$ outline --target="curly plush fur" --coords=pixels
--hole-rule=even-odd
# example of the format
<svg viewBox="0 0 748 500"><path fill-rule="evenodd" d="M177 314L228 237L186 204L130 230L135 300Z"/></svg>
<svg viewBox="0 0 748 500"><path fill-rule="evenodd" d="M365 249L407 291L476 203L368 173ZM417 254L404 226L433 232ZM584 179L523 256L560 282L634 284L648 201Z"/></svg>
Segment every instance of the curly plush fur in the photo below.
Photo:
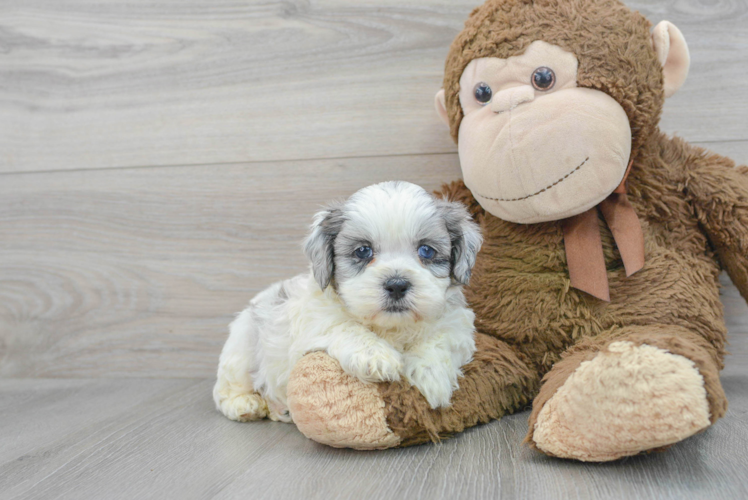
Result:
<svg viewBox="0 0 748 500"><path fill-rule="evenodd" d="M378 412L383 410L388 429L398 437L378 446L409 445L436 439L521 409L533 401L527 443L548 454L584 460L611 460L647 450L663 448L707 427L725 414L727 403L719 379L725 352L726 332L717 276L724 269L748 301L748 167L736 167L732 161L661 133L657 126L664 99L662 71L650 42L649 21L615 0L492 0L475 10L451 48L446 65L444 87L452 133L456 140L462 114L458 98L460 74L469 62L478 57L508 57L522 52L533 40L543 39L576 54L579 60L578 85L605 91L625 109L631 123L633 164L628 181L629 198L641 222L645 240L646 264L642 270L628 278L607 224L599 222L612 300L607 304L570 287L561 221L522 225L503 221L485 212L461 181L446 185L440 195L466 204L483 231L484 241L466 295L476 314L478 353L467 367L449 409L431 410L415 390L402 383L379 384ZM316 392L317 404L326 407L326 418L357 414L349 400ZM320 425L314 429L299 427L311 438L320 440L334 428ZM592 423L572 416L585 406L597 412ZM314 367L303 360L294 370L298 381ZM324 377L307 377L303 387L314 392L314 384L324 384Z"/></svg>

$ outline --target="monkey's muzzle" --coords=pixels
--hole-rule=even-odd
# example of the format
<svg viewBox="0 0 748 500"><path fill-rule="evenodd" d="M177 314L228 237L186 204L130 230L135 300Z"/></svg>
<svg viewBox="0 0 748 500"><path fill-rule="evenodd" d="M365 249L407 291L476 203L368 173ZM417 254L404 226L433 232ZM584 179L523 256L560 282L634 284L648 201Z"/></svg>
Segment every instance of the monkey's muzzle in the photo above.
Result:
<svg viewBox="0 0 748 500"><path fill-rule="evenodd" d="M465 183L485 210L502 219L517 223L534 223L567 218L581 213L595 206L611 194L621 182L626 171L631 149L631 130L626 113L616 101L603 92L584 88L572 88L546 94L536 94L534 99L498 113L487 109L466 116L460 127L459 153Z"/></svg>

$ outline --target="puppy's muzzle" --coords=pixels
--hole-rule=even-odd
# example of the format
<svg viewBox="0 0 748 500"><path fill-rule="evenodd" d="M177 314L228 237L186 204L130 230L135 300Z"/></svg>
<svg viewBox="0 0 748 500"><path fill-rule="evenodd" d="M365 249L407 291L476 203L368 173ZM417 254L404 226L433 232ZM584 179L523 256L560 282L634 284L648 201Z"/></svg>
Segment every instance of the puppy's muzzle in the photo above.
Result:
<svg viewBox="0 0 748 500"><path fill-rule="evenodd" d="M403 298L411 287L411 283L407 280L403 278L398 277L394 277L387 280L384 284L384 288L389 298L393 300L399 300Z"/></svg>

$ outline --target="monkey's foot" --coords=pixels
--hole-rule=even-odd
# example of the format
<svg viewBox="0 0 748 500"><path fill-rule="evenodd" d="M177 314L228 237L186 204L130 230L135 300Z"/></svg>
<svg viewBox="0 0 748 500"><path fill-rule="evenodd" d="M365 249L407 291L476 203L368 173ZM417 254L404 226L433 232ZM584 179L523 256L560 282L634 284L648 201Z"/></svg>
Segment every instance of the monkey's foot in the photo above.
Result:
<svg viewBox="0 0 748 500"><path fill-rule="evenodd" d="M619 341L611 344L592 359L581 363L542 408L534 425L531 440L538 449L550 455L584 461L609 461L674 444L710 426L710 415L704 379L693 362L686 358L646 344L637 345L627 341Z"/></svg>

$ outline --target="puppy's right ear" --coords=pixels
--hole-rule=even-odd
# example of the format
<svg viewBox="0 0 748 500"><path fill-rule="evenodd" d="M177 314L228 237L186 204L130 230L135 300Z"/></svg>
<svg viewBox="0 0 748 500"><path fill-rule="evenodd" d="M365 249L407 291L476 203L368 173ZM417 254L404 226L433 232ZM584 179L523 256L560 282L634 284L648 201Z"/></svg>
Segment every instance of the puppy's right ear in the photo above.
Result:
<svg viewBox="0 0 748 500"><path fill-rule="evenodd" d="M304 249L307 257L311 263L313 276L323 291L330 283L334 274L334 241L344 222L343 212L339 205L332 205L315 215L310 234L305 241Z"/></svg>

